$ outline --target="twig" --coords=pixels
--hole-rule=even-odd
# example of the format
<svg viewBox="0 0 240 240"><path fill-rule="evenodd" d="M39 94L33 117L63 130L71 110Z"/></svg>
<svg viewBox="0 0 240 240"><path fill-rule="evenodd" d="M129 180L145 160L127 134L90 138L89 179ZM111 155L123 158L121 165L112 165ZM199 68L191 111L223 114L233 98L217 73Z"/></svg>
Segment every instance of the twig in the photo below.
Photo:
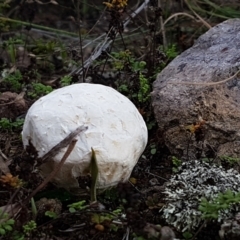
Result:
<svg viewBox="0 0 240 240"><path fill-rule="evenodd" d="M55 146L47 153L42 157L43 158L38 159L38 165L43 163L51 159L58 153L60 149L67 147L71 142L79 133L88 129L88 128L89 127L81 126L72 132L65 138L59 143Z"/></svg>
<svg viewBox="0 0 240 240"><path fill-rule="evenodd" d="M83 69L85 69L89 67L92 63L95 60L101 55L102 51L103 51L109 47L113 40L108 38L108 34L104 34L100 36L106 38L100 43L96 46L95 50L92 54L84 63L80 68L76 69L75 69L69 74L68 75L70 76L74 74L79 74L83 72ZM123 25L124 27L125 28L134 17L139 13L146 7L150 0L145 0L143 4L126 19ZM117 37L118 33L118 31L116 34Z"/></svg>
<svg viewBox="0 0 240 240"><path fill-rule="evenodd" d="M74 148L77 142L76 138L75 140L74 138L69 145L67 150L61 160L57 165L55 169L51 172L37 188L23 201L23 204L27 204L34 195L39 191L50 181L54 178L65 162Z"/></svg>
<svg viewBox="0 0 240 240"><path fill-rule="evenodd" d="M144 3L141 3L143 4L132 13L131 14L125 21L124 23L124 27L126 27L132 19L136 17L148 4L150 0L145 0Z"/></svg>
<svg viewBox="0 0 240 240"><path fill-rule="evenodd" d="M104 10L103 10L101 15L98 19L93 26L87 33L88 35L94 30L92 29L96 29L95 28L100 21L103 17L106 11L107 7L105 7Z"/></svg>
<svg viewBox="0 0 240 240"><path fill-rule="evenodd" d="M130 229L131 228L127 227L126 232L123 237L122 240L129 240L129 237Z"/></svg>
<svg viewBox="0 0 240 240"><path fill-rule="evenodd" d="M17 205L12 204L13 200L17 195L19 192L21 188L17 188L15 192L13 194L9 200L7 204L4 208L0 208L1 209L2 209L0 216L0 219L2 219L4 213L7 212L9 215L9 217L14 215L18 214L20 210ZM11 210L16 207L15 211L17 212L14 214L9 214L8 209L9 205L11 208Z"/></svg>
<svg viewBox="0 0 240 240"><path fill-rule="evenodd" d="M224 83L233 79L240 73L240 70L238 70L235 74L230 77L220 81L216 82L200 83L182 82L170 82L167 84L176 84L191 85L206 86L212 86Z"/></svg>
<svg viewBox="0 0 240 240"><path fill-rule="evenodd" d="M161 179L165 181L168 181L168 179L162 177L152 173L148 172L145 172L148 174L156 177Z"/></svg>
<svg viewBox="0 0 240 240"><path fill-rule="evenodd" d="M206 224L207 223L207 219L206 221L205 219L203 223L194 235L191 239L192 240L194 240L196 237Z"/></svg>

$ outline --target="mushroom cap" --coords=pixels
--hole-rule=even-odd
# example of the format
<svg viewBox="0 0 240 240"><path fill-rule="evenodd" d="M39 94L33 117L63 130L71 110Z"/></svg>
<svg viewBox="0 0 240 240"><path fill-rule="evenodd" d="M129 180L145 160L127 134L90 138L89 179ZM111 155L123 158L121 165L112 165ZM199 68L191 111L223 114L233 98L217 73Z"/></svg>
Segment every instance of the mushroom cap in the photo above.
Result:
<svg viewBox="0 0 240 240"><path fill-rule="evenodd" d="M87 130L78 134L76 138L78 140L73 150L62 167L53 180L59 187L63 187L67 189L78 187L77 177L85 175L89 173L89 167L92 153L91 148L95 151L99 172L97 184L97 188L107 188L116 185L120 182L127 181L140 156L146 147L147 141L147 127L140 113L130 100L112 88L101 85L95 84L80 83L61 88L52 92L36 101L29 110L26 116L22 134L23 144L25 148L31 143L35 148L40 158L77 128L81 126L87 126ZM66 151L63 147L53 159L43 164L40 168L42 174L45 178L54 169L61 159Z"/></svg>

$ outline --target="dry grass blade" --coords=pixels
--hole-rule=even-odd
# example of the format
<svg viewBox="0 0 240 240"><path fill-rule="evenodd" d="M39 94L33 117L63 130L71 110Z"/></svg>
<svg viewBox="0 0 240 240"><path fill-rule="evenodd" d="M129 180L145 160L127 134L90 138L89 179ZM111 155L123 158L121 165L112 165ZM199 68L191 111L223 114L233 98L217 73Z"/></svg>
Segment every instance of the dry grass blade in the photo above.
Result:
<svg viewBox="0 0 240 240"><path fill-rule="evenodd" d="M213 28L212 27L212 26L205 21L202 17L193 10L191 6L188 2L187 0L184 0L188 7L193 13L203 24L205 26L209 29Z"/></svg>
<svg viewBox="0 0 240 240"><path fill-rule="evenodd" d="M187 13L181 12L177 13L176 13L172 15L164 21L163 25L165 26L171 19L179 16L185 16L190 18L196 21L197 21L195 17Z"/></svg>
<svg viewBox="0 0 240 240"><path fill-rule="evenodd" d="M4 158L7 159L5 155L3 154L1 150L0 151L0 155L1 153L0 158L0 171L5 174L10 173L10 171L7 164L4 159Z"/></svg>
<svg viewBox="0 0 240 240"><path fill-rule="evenodd" d="M200 83L182 82L169 82L169 84L177 84L190 85L205 86L212 86L225 83L228 81L229 81L235 78L240 72L240 71L239 69L236 73L228 78L222 80L217 82Z"/></svg>

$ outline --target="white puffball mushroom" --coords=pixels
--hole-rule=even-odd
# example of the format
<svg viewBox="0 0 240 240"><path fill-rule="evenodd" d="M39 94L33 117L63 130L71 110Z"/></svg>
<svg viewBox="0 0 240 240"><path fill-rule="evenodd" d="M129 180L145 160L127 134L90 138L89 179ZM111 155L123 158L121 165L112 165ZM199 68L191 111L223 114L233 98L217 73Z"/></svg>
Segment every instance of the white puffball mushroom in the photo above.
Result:
<svg viewBox="0 0 240 240"><path fill-rule="evenodd" d="M89 167L92 154L91 147L95 151L99 172L97 183L97 189L104 189L116 185L120 182L124 182L128 180L133 169L146 146L147 142L147 127L141 115L138 110L130 100L112 88L96 84L80 83L58 89L43 97L38 100L32 105L27 114L25 120L22 133L23 144L25 148L31 143L37 152L40 159L43 156L72 132L82 125L88 129L79 133L76 138L78 140L73 150L62 167L53 180L56 185L68 189L73 189L79 186L76 178L85 175L89 173ZM48 176L61 160L67 148L63 148L59 152L52 160L48 161L40 166L40 171L43 177Z"/></svg>

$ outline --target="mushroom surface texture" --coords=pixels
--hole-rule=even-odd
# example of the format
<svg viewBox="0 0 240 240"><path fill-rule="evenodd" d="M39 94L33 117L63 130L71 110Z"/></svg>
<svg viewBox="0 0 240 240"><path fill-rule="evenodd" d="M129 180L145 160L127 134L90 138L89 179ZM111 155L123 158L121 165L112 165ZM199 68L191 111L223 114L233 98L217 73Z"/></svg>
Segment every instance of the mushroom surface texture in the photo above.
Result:
<svg viewBox="0 0 240 240"><path fill-rule="evenodd" d="M25 122L23 127L22 136L24 147L32 145L37 152L39 159L43 156L72 132L82 125L88 129L79 133L76 138L77 142L73 150L53 180L56 185L69 190L80 187L76 178L82 176L89 174L89 167L92 154L91 148L95 151L99 174L97 184L97 189L104 189L116 185L120 182L124 182L128 180L133 169L146 146L148 136L146 124L138 110L130 100L112 88L101 85L95 84L80 83L61 88L52 92L36 101L31 107L26 115ZM40 170L42 176L45 177L49 175L61 160L67 148L63 148L51 159L41 165Z"/></svg>

